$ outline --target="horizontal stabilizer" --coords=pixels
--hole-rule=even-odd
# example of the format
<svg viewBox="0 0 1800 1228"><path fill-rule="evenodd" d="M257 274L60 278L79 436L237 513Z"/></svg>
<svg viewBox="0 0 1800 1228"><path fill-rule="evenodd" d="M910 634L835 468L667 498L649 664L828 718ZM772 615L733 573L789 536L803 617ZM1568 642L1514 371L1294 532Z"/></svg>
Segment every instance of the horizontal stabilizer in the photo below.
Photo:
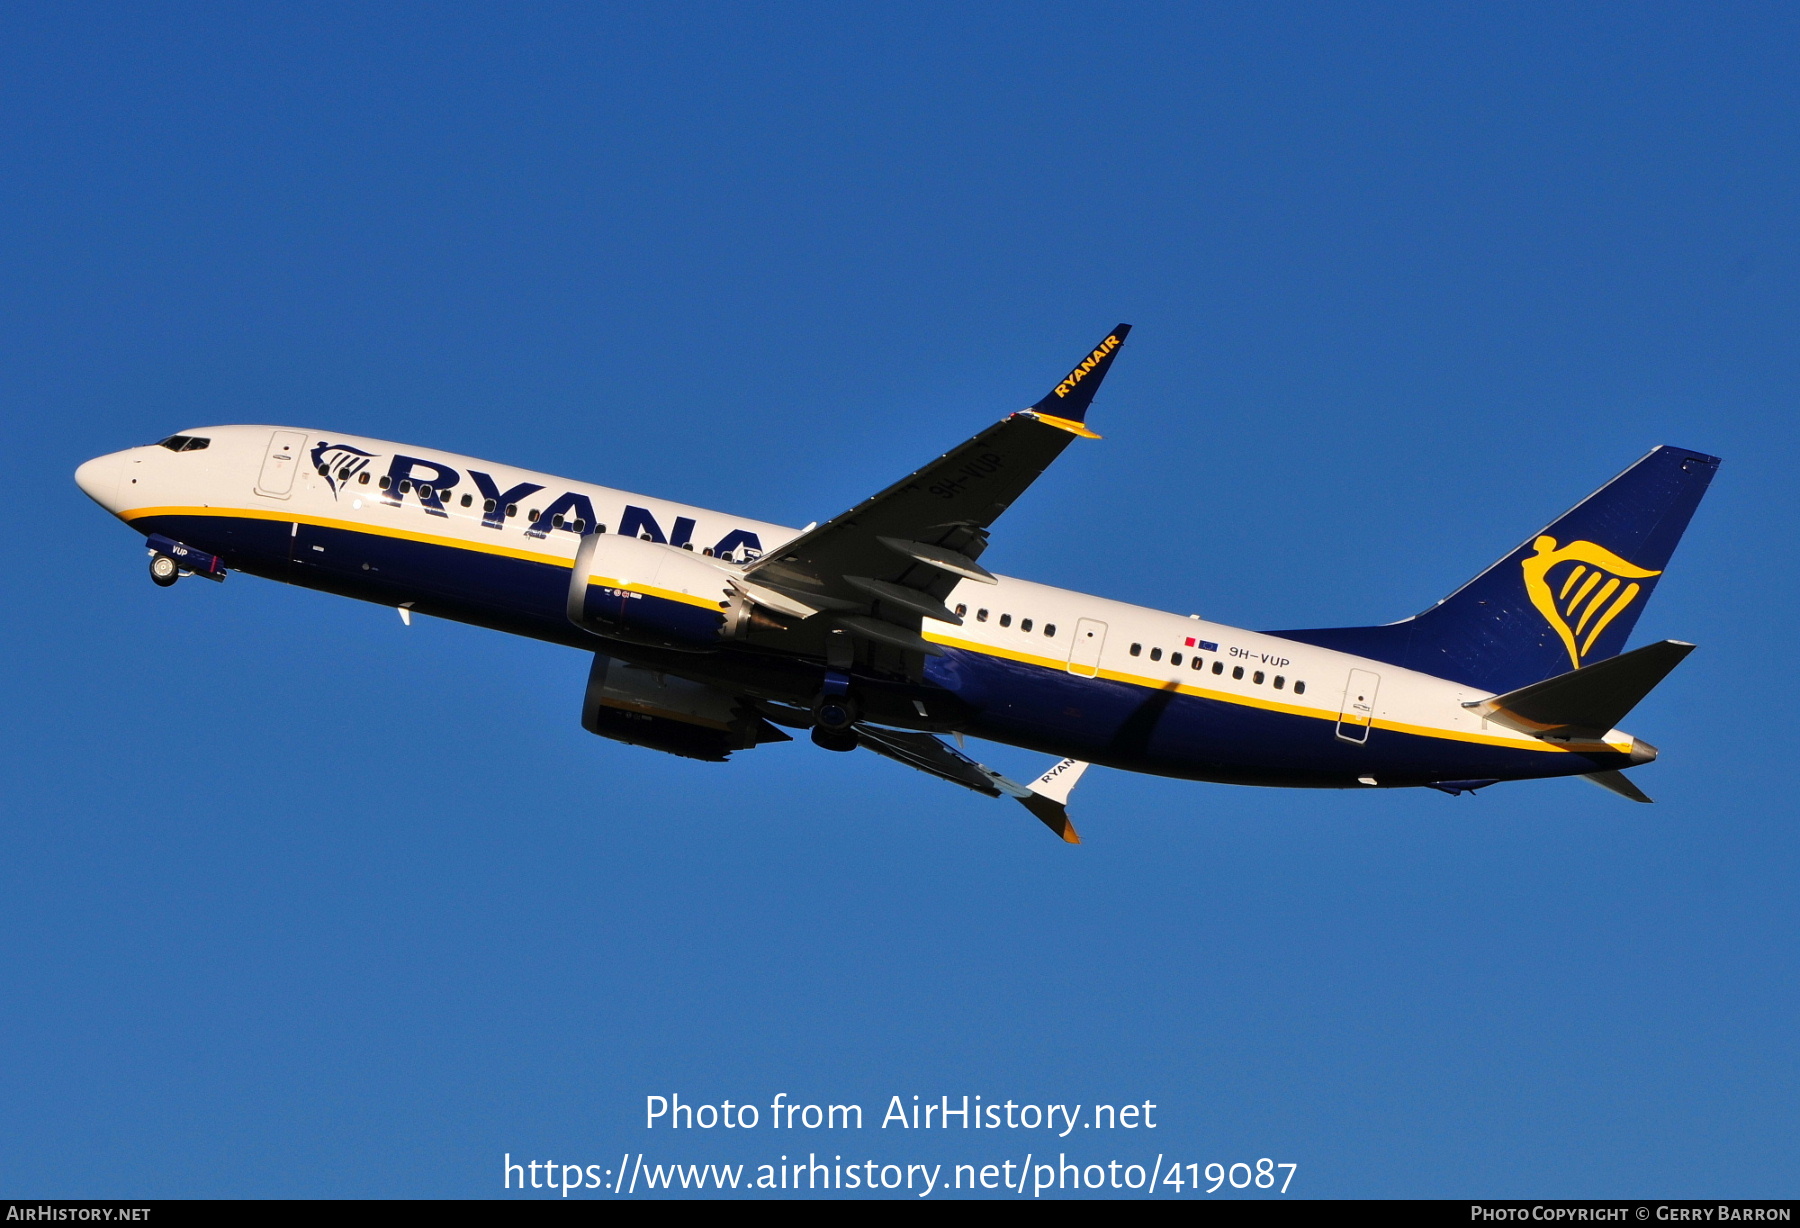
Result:
<svg viewBox="0 0 1800 1228"><path fill-rule="evenodd" d="M1610 791L1635 802L1650 803L1654 800L1644 793L1619 770L1604 770L1596 772L1584 774L1584 778Z"/></svg>
<svg viewBox="0 0 1800 1228"><path fill-rule="evenodd" d="M1692 644L1667 639L1485 700L1472 701L1463 705L1487 718L1541 737L1554 735L1603 734L1617 727L1627 714L1695 648Z"/></svg>

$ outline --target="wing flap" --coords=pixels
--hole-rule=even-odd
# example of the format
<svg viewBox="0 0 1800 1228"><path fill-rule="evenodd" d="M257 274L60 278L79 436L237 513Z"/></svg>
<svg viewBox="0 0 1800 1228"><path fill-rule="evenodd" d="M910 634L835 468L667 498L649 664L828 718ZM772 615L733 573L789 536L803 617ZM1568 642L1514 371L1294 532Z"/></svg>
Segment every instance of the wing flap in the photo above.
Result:
<svg viewBox="0 0 1800 1228"><path fill-rule="evenodd" d="M959 577L990 585L999 583L993 575L966 555L946 548L881 535L877 540L890 549L915 561Z"/></svg>

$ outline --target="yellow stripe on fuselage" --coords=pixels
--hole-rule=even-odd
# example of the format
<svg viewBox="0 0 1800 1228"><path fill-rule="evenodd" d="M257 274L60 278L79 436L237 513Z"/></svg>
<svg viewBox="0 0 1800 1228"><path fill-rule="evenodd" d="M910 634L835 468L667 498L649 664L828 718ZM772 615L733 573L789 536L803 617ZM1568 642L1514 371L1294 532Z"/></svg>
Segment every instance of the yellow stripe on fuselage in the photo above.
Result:
<svg viewBox="0 0 1800 1228"><path fill-rule="evenodd" d="M1336 711L1213 689L1102 668L1096 676L1111 681L1289 715L1337 723L1340 714ZM1603 742L1553 744L1534 739L1528 742L1469 730L1444 729L1376 718L1372 726L1416 736L1517 749L1561 753L1583 750L1619 750ZM1067 661L927 632L925 639L951 647L1063 672L1067 667Z"/></svg>
<svg viewBox="0 0 1800 1228"><path fill-rule="evenodd" d="M502 556L571 569L573 559L489 542L473 541L381 525L272 510L207 507L150 507L119 513L128 522L156 516L177 515L248 519L313 525ZM1166 691L1246 707L1336 723L1340 714L1336 712L1101 668L1097 677L1153 690ZM1554 744L1535 739L1524 741L1467 730L1444 729L1376 718L1372 727L1418 736L1515 749L1561 753L1621 750L1603 742ZM1061 672L1067 671L1067 659L1039 655L924 631L924 639L950 647ZM666 590L595 578L590 582L716 610L716 602Z"/></svg>

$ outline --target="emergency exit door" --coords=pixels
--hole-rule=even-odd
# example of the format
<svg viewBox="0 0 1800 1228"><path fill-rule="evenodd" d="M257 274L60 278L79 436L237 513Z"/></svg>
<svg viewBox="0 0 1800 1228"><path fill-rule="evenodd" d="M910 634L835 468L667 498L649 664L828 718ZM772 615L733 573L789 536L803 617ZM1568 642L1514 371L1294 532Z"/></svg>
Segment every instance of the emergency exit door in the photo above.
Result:
<svg viewBox="0 0 1800 1228"><path fill-rule="evenodd" d="M1376 697L1380 680L1378 674L1360 669L1351 669L1336 730L1338 738L1355 743L1366 743L1372 723Z"/></svg>
<svg viewBox="0 0 1800 1228"><path fill-rule="evenodd" d="M1107 627L1105 623L1097 620L1082 618L1076 624L1067 669L1073 674L1091 678L1097 675Z"/></svg>

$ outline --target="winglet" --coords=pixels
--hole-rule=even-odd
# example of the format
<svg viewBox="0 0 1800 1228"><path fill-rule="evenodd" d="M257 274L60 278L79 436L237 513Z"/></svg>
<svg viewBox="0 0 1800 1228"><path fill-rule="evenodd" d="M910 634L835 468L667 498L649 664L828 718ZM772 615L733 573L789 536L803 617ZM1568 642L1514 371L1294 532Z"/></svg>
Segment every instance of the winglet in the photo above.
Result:
<svg viewBox="0 0 1800 1228"><path fill-rule="evenodd" d="M1086 413L1099 387L1131 328L1129 324L1121 323L1110 333L1043 398L1028 410L1050 423L1083 435L1092 435L1084 426Z"/></svg>
<svg viewBox="0 0 1800 1228"><path fill-rule="evenodd" d="M1070 793L1089 764L1065 758L1031 784L1027 795L1017 798L1027 809L1067 843L1080 844L1081 840L1067 813L1066 804Z"/></svg>

